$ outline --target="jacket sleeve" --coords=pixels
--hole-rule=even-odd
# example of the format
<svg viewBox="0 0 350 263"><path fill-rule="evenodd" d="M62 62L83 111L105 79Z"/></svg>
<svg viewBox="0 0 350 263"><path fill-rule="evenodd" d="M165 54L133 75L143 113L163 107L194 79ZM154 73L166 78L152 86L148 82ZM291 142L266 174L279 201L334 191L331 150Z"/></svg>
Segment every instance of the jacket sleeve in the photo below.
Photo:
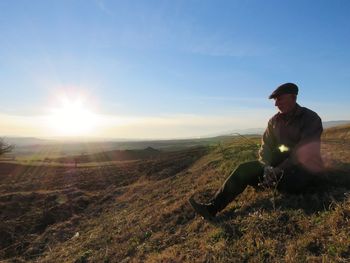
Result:
<svg viewBox="0 0 350 263"><path fill-rule="evenodd" d="M270 119L268 123L268 125L263 135L261 145L259 152L259 161L264 165L271 165L273 157L273 150L275 146L275 137L273 132L273 128L272 119Z"/></svg>
<svg viewBox="0 0 350 263"><path fill-rule="evenodd" d="M301 145L306 144L312 142L320 142L321 136L323 130L321 118L317 115L313 116L311 116L305 120L305 122L303 130L301 135L301 139L298 145Z"/></svg>
<svg viewBox="0 0 350 263"><path fill-rule="evenodd" d="M301 128L300 139L298 143L294 148L289 158L283 161L278 167L282 169L287 169L296 164L300 164L306 168L306 169L311 170L316 172L320 170L323 166L320 154L320 143L321 135L323 131L322 122L320 118L317 114L310 115L312 116L305 117L304 122Z"/></svg>

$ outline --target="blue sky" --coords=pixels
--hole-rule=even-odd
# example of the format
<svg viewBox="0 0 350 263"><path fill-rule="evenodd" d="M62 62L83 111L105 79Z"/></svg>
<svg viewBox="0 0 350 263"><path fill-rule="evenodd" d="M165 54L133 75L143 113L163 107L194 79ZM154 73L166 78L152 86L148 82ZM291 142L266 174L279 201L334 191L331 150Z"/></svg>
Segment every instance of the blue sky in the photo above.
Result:
<svg viewBox="0 0 350 263"><path fill-rule="evenodd" d="M48 128L47 121L51 116L52 108L59 107L59 97L64 96L72 101L83 98L84 108L93 113L98 122L85 136L120 138L169 138L201 136L247 128L265 127L267 121L276 111L268 96L275 87L284 82L296 82L300 88L299 103L318 112L324 121L350 119L349 111L350 55L348 51L350 36L350 1L237 1L176 0L170 1L117 1L90 0L30 1L2 0L0 5L0 91L3 97L0 107L0 135L32 136L67 135Z"/></svg>

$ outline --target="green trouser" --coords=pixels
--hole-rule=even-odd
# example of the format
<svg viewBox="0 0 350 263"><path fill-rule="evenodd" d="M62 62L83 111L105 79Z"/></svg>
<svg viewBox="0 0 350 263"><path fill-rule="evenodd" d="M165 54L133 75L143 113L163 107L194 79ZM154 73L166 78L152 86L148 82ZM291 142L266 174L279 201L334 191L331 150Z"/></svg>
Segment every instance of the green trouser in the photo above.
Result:
<svg viewBox="0 0 350 263"><path fill-rule="evenodd" d="M222 186L217 192L211 201L209 209L212 214L215 214L225 208L229 203L233 201L236 196L243 192L248 185L255 187L261 182L263 181L264 166L258 161L252 161L250 162L242 163L231 173ZM278 191L289 193L301 193L314 182L315 177L311 174L300 167L294 165L294 167L284 172L282 177L277 187Z"/></svg>

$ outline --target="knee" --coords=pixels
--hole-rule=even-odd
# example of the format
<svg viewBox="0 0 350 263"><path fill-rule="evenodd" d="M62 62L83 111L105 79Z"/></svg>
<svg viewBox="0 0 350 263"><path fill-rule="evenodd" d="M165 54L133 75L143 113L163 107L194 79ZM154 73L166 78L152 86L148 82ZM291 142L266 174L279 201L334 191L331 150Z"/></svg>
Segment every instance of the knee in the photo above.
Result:
<svg viewBox="0 0 350 263"><path fill-rule="evenodd" d="M233 174L235 178L239 179L237 180L242 180L246 174L245 171L245 166L244 164L240 164L235 170Z"/></svg>
<svg viewBox="0 0 350 263"><path fill-rule="evenodd" d="M253 161L249 162L242 163L236 168L237 172L241 174L254 173L258 173L258 172L263 170L263 167L261 163L257 161Z"/></svg>
<svg viewBox="0 0 350 263"><path fill-rule="evenodd" d="M254 162L244 162L246 163L241 163L237 168L237 169L242 171L250 169L250 166L251 168L254 164Z"/></svg>
<svg viewBox="0 0 350 263"><path fill-rule="evenodd" d="M238 179L239 180L246 183L250 185L254 185L258 183L260 177L262 176L263 172L263 167L261 163L257 161L252 161L254 162L248 162L240 164L237 168L236 171Z"/></svg>
<svg viewBox="0 0 350 263"><path fill-rule="evenodd" d="M233 177L241 179L246 175L247 165L246 163L241 163L234 171L231 175Z"/></svg>

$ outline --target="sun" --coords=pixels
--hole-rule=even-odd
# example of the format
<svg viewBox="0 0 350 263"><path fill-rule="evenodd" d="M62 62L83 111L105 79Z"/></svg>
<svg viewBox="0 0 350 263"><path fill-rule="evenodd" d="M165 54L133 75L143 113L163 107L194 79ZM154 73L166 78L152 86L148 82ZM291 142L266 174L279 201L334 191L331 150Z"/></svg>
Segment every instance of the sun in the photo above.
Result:
<svg viewBox="0 0 350 263"><path fill-rule="evenodd" d="M49 117L49 126L57 136L87 136L92 135L96 127L97 123L97 115L90 111L88 106L85 104L83 99L79 97L75 99L61 98L60 101L61 101L60 106L50 109L51 113Z"/></svg>

